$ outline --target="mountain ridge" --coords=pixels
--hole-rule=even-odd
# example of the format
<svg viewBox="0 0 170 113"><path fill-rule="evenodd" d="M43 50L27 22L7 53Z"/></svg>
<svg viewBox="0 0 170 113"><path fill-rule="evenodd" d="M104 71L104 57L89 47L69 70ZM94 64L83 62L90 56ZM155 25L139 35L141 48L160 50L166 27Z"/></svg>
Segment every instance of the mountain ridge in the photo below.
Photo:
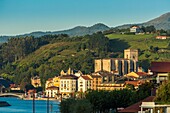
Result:
<svg viewBox="0 0 170 113"><path fill-rule="evenodd" d="M88 34L90 35L97 32L101 31L105 31L110 29L112 27L109 27L106 25L102 23L99 23L95 24L89 27L83 26L77 26L73 28L65 30L57 31L52 31L54 32L49 31L45 32L41 31L37 31L25 34L13 36L0 36L0 42L3 43L3 42L7 42L8 39L14 37L22 37L29 36L40 37L46 35L51 35L66 34L72 37L73 36L83 36ZM131 27L132 25L145 26L149 26L153 25L158 30L162 29L165 30L170 30L170 12L166 12L168 13L163 14L160 16L150 20L150 21L145 22L141 23L133 24L127 24L115 27L112 28L114 28L123 29Z"/></svg>
<svg viewBox="0 0 170 113"><path fill-rule="evenodd" d="M132 26L132 25L145 26L152 26L150 25L156 26L154 27L158 30L162 29L165 30L170 30L170 12L167 12L167 13L160 15L160 16L150 20L146 22L135 24L126 24L115 27L115 28L122 29L128 28Z"/></svg>
<svg viewBox="0 0 170 113"><path fill-rule="evenodd" d="M106 25L102 23L98 23L96 24L95 24L89 27L83 26L77 26L73 28L65 30L57 31L52 31L54 32L49 31L45 32L41 31L37 31L33 32L20 35L12 36L0 36L0 42L6 42L9 38L16 37L22 37L29 36L40 37L46 35L55 35L62 34L66 34L72 37L73 36L83 36L88 34L90 35L97 32L102 31L100 32L107 30L108 30L111 28Z"/></svg>

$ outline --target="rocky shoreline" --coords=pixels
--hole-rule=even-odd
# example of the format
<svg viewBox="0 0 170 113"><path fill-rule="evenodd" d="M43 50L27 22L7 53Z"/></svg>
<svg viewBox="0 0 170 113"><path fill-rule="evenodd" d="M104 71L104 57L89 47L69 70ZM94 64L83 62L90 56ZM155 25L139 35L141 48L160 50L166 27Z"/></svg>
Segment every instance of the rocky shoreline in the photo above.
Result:
<svg viewBox="0 0 170 113"><path fill-rule="evenodd" d="M5 101L0 101L0 107L4 107L11 106L10 104Z"/></svg>

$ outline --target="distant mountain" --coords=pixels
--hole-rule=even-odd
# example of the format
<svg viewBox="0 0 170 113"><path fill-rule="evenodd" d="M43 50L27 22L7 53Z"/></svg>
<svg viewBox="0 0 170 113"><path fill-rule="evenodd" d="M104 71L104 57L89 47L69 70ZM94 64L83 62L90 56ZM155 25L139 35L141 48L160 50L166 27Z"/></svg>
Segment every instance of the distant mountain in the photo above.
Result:
<svg viewBox="0 0 170 113"><path fill-rule="evenodd" d="M89 35L97 32L102 31L108 30L111 29L107 26L101 23L97 23L99 24L96 24L90 27L80 26L75 27L71 29L61 31L47 32L43 32L39 31L26 34L21 35L17 35L17 37L21 37L30 36L38 37L51 34L51 35L60 34L66 34L70 36L81 36L89 34ZM15 36L0 36L0 42L2 42L2 43L7 41L9 38L13 37Z"/></svg>
<svg viewBox="0 0 170 113"><path fill-rule="evenodd" d="M148 26L152 25L156 27L155 28L159 30L160 29L169 30L170 28L170 12L167 13L162 15L158 17L147 22L136 24L134 25L144 26ZM129 28L131 26L135 24L127 24L125 25L124 25L116 27L117 28L121 29L125 28Z"/></svg>

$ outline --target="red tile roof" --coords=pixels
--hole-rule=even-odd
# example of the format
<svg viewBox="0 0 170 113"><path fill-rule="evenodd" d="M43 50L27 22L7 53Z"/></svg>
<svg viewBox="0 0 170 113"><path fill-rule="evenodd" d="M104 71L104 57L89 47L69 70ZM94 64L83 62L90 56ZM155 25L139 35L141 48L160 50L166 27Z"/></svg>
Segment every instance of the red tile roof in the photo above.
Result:
<svg viewBox="0 0 170 113"><path fill-rule="evenodd" d="M153 101L155 97L156 96L150 96L146 98L145 99L138 102L122 110L118 111L120 113L135 113L141 110L140 107L140 106L142 103L143 102L153 102Z"/></svg>
<svg viewBox="0 0 170 113"><path fill-rule="evenodd" d="M60 79L77 79L78 77L74 75L64 75L60 76Z"/></svg>
<svg viewBox="0 0 170 113"><path fill-rule="evenodd" d="M145 76L150 75L145 72L136 72L136 74L138 74L140 76Z"/></svg>
<svg viewBox="0 0 170 113"><path fill-rule="evenodd" d="M53 78L48 78L48 82L49 81L53 80Z"/></svg>
<svg viewBox="0 0 170 113"><path fill-rule="evenodd" d="M151 64L151 68L150 68L152 72L170 72L170 62L152 62Z"/></svg>
<svg viewBox="0 0 170 113"><path fill-rule="evenodd" d="M52 90L50 89L59 89L59 87L53 86L45 88L48 90L48 89Z"/></svg>
<svg viewBox="0 0 170 113"><path fill-rule="evenodd" d="M81 76L83 79L88 80L93 80L87 76Z"/></svg>
<svg viewBox="0 0 170 113"><path fill-rule="evenodd" d="M138 86L142 84L143 82L144 84L144 81L136 80L132 81L125 81L125 84L131 84L135 86Z"/></svg>

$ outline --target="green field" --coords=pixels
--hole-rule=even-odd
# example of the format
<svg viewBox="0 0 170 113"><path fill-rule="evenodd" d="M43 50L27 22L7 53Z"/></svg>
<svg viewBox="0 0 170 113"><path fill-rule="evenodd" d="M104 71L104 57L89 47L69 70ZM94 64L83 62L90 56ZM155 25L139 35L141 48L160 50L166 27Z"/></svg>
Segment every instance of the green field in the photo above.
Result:
<svg viewBox="0 0 170 113"><path fill-rule="evenodd" d="M140 49L142 52L143 53L139 55L139 59L141 60L145 59L156 60L169 60L170 56L170 52L168 51L164 52L160 52L160 50L166 50L167 47L170 41L169 39L167 40L161 40L155 39L156 35L154 34L147 34L133 35L117 34L108 34L110 35L106 35L111 41L114 47L112 47L114 52L123 52L123 50L129 48L136 49ZM151 52L150 48L151 46L160 48L159 49L159 52ZM146 53L148 56L150 57L146 57Z"/></svg>

